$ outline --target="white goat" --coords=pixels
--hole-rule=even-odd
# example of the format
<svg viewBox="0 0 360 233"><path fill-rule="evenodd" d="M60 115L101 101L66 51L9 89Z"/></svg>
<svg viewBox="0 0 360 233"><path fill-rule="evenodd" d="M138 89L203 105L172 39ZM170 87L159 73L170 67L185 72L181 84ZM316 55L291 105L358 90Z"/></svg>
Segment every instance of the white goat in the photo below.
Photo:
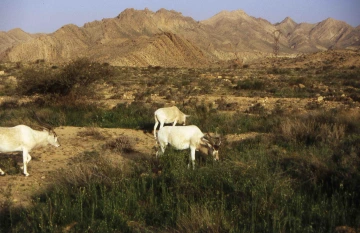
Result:
<svg viewBox="0 0 360 233"><path fill-rule="evenodd" d="M25 125L18 125L14 127L0 127L0 152L4 153L22 151L23 153L23 172L25 176L29 176L29 173L27 171L27 165L30 161L31 157L29 153L33 148L44 146L50 144L56 147L60 146L56 133L52 129L46 128L42 131L35 130ZM5 174L0 168L0 176Z"/></svg>
<svg viewBox="0 0 360 233"><path fill-rule="evenodd" d="M166 126L160 129L157 134L157 141L160 147L156 154L158 156L164 153L167 146L169 144L173 147L178 150L182 150L190 148L190 154L188 167L190 167L190 161L192 162L193 170L195 167L195 151L199 151L208 155L213 156L215 160L219 160L219 156L218 151L221 141L219 140L215 144L209 134L207 139L205 136L197 126L193 125L188 126Z"/></svg>
<svg viewBox="0 0 360 233"><path fill-rule="evenodd" d="M175 124L177 123L185 125L186 119L186 118L190 116L191 115L187 115L180 111L176 106L171 106L173 107L169 107L161 108L157 109L154 113L155 122L154 129L154 136L156 140L156 129L160 121L160 130L164 125L166 123L173 123L173 126L177 125Z"/></svg>

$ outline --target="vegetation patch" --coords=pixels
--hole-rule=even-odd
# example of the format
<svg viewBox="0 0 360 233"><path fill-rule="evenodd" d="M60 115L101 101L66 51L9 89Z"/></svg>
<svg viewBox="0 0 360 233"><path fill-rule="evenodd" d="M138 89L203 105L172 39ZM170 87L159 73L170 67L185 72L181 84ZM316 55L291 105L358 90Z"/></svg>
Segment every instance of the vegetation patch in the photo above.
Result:
<svg viewBox="0 0 360 233"><path fill-rule="evenodd" d="M125 136L121 136L111 141L106 143L103 147L104 149L108 149L115 152L122 153L129 153L134 151L133 146L132 140Z"/></svg>
<svg viewBox="0 0 360 233"><path fill-rule="evenodd" d="M67 126L86 127L78 136L90 140L104 140L103 130L107 128L128 128L148 134L154 127L153 113L157 108L170 105L176 105L190 115L189 124L197 125L204 132L217 132L224 138L219 152L222 160L218 162L196 155L196 170L188 170L189 150L179 151L168 148L165 154L155 159L151 151L140 159L130 156L137 150L134 138L123 135L118 135L98 149L90 149L81 152L70 161L67 168L49 173L51 184L31 197L32 204L28 206L16 206L11 199L11 185L1 188L0 193L5 201L0 203L0 232L332 232L341 225L357 230L360 226L360 185L360 117L358 98L359 88L358 81L359 69L355 67L336 68L333 63L323 64L319 70L314 64L299 68L246 66L242 67L197 69L182 69L153 66L144 68L128 67L112 67L107 64L95 64L82 59L69 64L47 67L46 62L39 61L34 64L16 64L6 69L14 75L21 74L20 89L25 96L12 95L0 103L0 126L8 126L23 123L32 123L29 113L30 108L53 126ZM5 156L0 161L0 167L13 176L20 174L17 162ZM116 102L110 109L99 103L99 96L94 94L102 88L111 91L109 99ZM244 107L244 102L228 101L223 96L268 98L268 102L261 104L253 100ZM127 156L126 169L110 159L114 153ZM259 136L245 137L253 132Z"/></svg>
<svg viewBox="0 0 360 233"><path fill-rule="evenodd" d="M91 88L96 81L105 80L113 76L113 71L111 67L104 64L102 64L91 62L87 59L81 58L64 66L61 70L44 67L33 67L24 70L22 76L20 77L19 88L22 94L28 95L41 94L50 94L64 96L74 93L84 95L94 94L92 93Z"/></svg>

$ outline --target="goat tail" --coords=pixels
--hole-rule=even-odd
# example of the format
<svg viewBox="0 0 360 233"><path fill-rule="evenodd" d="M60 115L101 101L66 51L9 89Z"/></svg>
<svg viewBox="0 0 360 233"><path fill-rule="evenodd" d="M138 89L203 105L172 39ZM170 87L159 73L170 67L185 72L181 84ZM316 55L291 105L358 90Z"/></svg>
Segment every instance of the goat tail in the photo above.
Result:
<svg viewBox="0 0 360 233"><path fill-rule="evenodd" d="M154 118L155 122L158 122L159 121L157 117L157 115L158 114L154 113Z"/></svg>

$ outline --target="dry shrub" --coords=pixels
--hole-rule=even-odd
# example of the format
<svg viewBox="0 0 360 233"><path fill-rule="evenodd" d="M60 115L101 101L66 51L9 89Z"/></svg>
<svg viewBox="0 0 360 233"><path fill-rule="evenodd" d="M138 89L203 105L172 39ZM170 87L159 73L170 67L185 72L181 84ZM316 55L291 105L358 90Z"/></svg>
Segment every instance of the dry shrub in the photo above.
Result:
<svg viewBox="0 0 360 233"><path fill-rule="evenodd" d="M56 184L62 187L85 186L92 183L100 183L106 185L110 185L113 181L111 178L113 173L117 173L121 171L109 160L95 151L87 151L72 159L72 164L70 169L61 169L55 172L53 176L55 182L52 183Z"/></svg>
<svg viewBox="0 0 360 233"><path fill-rule="evenodd" d="M99 128L95 126L90 126L92 127L86 127L85 130L78 133L78 136L83 137L87 137L89 136L94 138L95 139L100 140L104 140L105 138L105 136L100 132Z"/></svg>
<svg viewBox="0 0 360 233"><path fill-rule="evenodd" d="M234 111L238 108L238 104L239 103L235 102L228 103L225 98L222 97L222 98L215 100L215 102L218 106L217 108L218 110L227 111Z"/></svg>
<svg viewBox="0 0 360 233"><path fill-rule="evenodd" d="M121 136L117 138L116 139L106 143L103 147L103 149L108 149L114 152L125 153L130 153L134 151L132 143L130 139L126 136Z"/></svg>
<svg viewBox="0 0 360 233"><path fill-rule="evenodd" d="M347 130L346 128L347 133L349 133L360 134L360 120L359 122L360 116L360 111L358 110L353 110L349 109L351 110L343 110L338 114L339 122L341 122L343 124L347 125Z"/></svg>
<svg viewBox="0 0 360 233"><path fill-rule="evenodd" d="M65 96L70 94L83 95L93 95L93 84L97 81L106 79L114 75L113 69L108 66L93 62L86 58L81 58L71 62L66 65L60 70L52 70L48 68L44 68L40 69L36 68L25 69L19 81L19 88L20 92L26 95L41 94L50 94L60 96Z"/></svg>
<svg viewBox="0 0 360 233"><path fill-rule="evenodd" d="M56 182L53 182L61 186L62 184L65 188L68 184L71 184L77 186L85 186L95 180L99 180L99 183L103 183L110 178L104 175L102 171L94 164L89 164L85 163L87 164L80 164L76 166L72 166L70 170L65 170L67 171L60 170L58 175L55 171L55 176Z"/></svg>
<svg viewBox="0 0 360 233"><path fill-rule="evenodd" d="M255 105L251 106L246 110L245 109L245 113L258 114L265 114L266 112L266 108L260 103L256 103Z"/></svg>
<svg viewBox="0 0 360 233"><path fill-rule="evenodd" d="M263 90L265 86L265 82L263 80L259 80L255 78L253 78L249 79L239 80L237 83L237 87L236 85L235 89L240 90Z"/></svg>
<svg viewBox="0 0 360 233"><path fill-rule="evenodd" d="M325 106L324 103L324 102L313 101L309 101L305 106L305 109L310 110L314 110L323 108Z"/></svg>
<svg viewBox="0 0 360 233"><path fill-rule="evenodd" d="M20 167L15 159L13 155L9 155L9 157L6 153L5 156L3 153L2 158L0 161L0 167L6 174L11 175L17 174L21 173L21 171Z"/></svg>
<svg viewBox="0 0 360 233"><path fill-rule="evenodd" d="M312 144L317 144L326 143L334 145L338 144L345 136L345 125L337 123L320 122L315 119L311 117L306 119L296 118L286 118L283 122L280 127L280 133L281 137L285 140L299 143Z"/></svg>
<svg viewBox="0 0 360 233"><path fill-rule="evenodd" d="M65 106L69 108L73 107L84 106L88 105L88 100L85 99L73 93L69 93L69 94L65 96L53 95L44 96L45 104L49 106Z"/></svg>
<svg viewBox="0 0 360 233"><path fill-rule="evenodd" d="M9 109L18 108L19 106L20 105L18 100L16 99L6 99L0 103L0 109Z"/></svg>
<svg viewBox="0 0 360 233"><path fill-rule="evenodd" d="M325 142L331 144L338 144L345 136L345 125L336 123L330 124L322 124L320 123L319 127L319 131L318 135L322 142Z"/></svg>
<svg viewBox="0 0 360 233"><path fill-rule="evenodd" d="M222 232L224 231L223 227L223 223L222 223L224 219L222 219L220 214L216 211L212 211L203 206L193 205L190 210L190 213L182 215L177 221L177 227L180 232L188 233L197 232Z"/></svg>

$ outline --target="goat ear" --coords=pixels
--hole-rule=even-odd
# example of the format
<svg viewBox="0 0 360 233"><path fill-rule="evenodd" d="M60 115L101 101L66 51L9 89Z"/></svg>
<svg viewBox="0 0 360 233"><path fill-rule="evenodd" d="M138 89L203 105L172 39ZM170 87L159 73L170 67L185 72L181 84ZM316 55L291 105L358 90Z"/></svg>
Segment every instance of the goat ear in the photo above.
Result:
<svg viewBox="0 0 360 233"><path fill-rule="evenodd" d="M189 115L185 115L186 118L191 116Z"/></svg>

